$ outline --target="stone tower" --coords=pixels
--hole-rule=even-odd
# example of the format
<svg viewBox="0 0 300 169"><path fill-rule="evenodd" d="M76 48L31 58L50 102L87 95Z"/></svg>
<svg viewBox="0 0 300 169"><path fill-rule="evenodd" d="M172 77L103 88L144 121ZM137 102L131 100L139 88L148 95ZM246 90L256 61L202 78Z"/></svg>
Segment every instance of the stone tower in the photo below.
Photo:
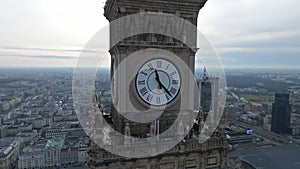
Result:
<svg viewBox="0 0 300 169"><path fill-rule="evenodd" d="M204 143L200 143L193 133L187 135L184 140L167 152L153 157L137 159L118 157L101 149L91 149L89 153L91 168L103 169L118 168L173 169L174 168L182 169L186 168L203 169L209 168L222 169L226 169L226 158L228 151L227 147L228 141L224 138L222 134L216 133ZM119 105L118 103L125 100L130 100L136 108L142 112L147 110L147 107L140 103L138 99L134 97L134 88L131 88L131 82L121 77L127 77L134 73L138 68L129 67L121 74L115 74L116 70L125 59L138 51L150 48L161 49L175 54L188 67L191 72L194 72L195 58L195 51L184 44L188 41L191 46L196 47L197 42L196 38L197 34L196 30L189 32L185 32L180 39L177 39L159 34L141 34L126 38L117 44L111 47L110 51L111 57L111 67L112 101L115 105ZM197 26L197 22L199 10L204 6L207 0L107 0L104 10L105 17L111 22L128 15L144 12L155 12L159 13L172 14L184 19ZM117 107L112 106L112 113L113 128L126 135L124 141L129 147L133 140L126 140L129 133L134 136L139 137L143 137L147 134L151 136L157 135L167 129L176 117L176 112L181 101L195 104L193 98L189 98L189 90L182 92L178 99L175 99L173 104L167 105L166 110L159 120L148 124L141 125L130 121L125 118L117 112ZM111 39L115 38L114 36L124 29L135 22L129 19L122 27L117 28L111 27ZM185 123L181 121L177 127L176 133L178 136L186 134ZM196 134L204 126L203 121L202 112L200 112L201 117L198 117L199 122L194 127ZM121 98L117 96L124 91L118 90L123 85L128 85L130 90L124 93L129 98ZM191 83L183 78L182 83ZM183 72L182 77L189 76Z"/></svg>
<svg viewBox="0 0 300 169"><path fill-rule="evenodd" d="M125 71L120 72L123 74L115 74L117 68L128 56L138 51L150 48L165 50L174 54L189 68L190 72L183 71L181 72L182 81L188 85L192 85L188 78L191 71L194 74L195 57L195 50L183 44L188 41L191 46L196 47L197 41L196 42L197 30L183 32L180 40L177 39L158 34L141 34L126 38L117 44L118 45L111 46L110 52L111 56L111 81L113 92L112 91L114 105L125 105L120 102L130 100L134 108L138 109L142 112L148 110L148 107L140 103L139 98L134 96L135 90L131 81L123 77L129 77L137 72L139 66L134 67L130 66L127 66ZM119 18L133 14L147 12L154 12L174 15L186 20L196 26L197 26L197 22L199 10L203 7L207 0L138 0L107 0L105 8L105 17L111 22ZM161 116L159 125L160 132L165 131L176 118L176 111L180 109L180 102L187 102L183 104L193 104L192 94L195 92L185 91L182 87L180 96L165 108L165 113ZM124 133L125 124L129 122L131 127L131 133L135 135L141 135L149 132L151 124L139 125L131 122L120 115L116 107L112 105L112 117L114 122L113 126L117 130ZM111 27L111 39L115 38L114 36L121 31L130 25L138 24L133 20L128 20L122 28L115 28ZM128 85L130 90L123 91L121 87ZM126 102L127 110L130 112L130 108ZM172 27L171 22L165 24ZM120 97L122 92L126 97ZM146 61L148 56L144 56Z"/></svg>

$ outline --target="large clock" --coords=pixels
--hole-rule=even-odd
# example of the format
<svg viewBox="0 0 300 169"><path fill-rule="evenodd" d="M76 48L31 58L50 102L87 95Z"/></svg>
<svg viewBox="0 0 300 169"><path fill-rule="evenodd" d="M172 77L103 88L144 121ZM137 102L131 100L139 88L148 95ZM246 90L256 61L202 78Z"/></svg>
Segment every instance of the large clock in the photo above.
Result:
<svg viewBox="0 0 300 169"><path fill-rule="evenodd" d="M136 90L141 100L147 104L155 106L160 106L168 104L172 102L177 96L180 90L181 79L180 74L176 66L169 61L164 59L154 59L149 61L142 65L137 74L136 79Z"/></svg>

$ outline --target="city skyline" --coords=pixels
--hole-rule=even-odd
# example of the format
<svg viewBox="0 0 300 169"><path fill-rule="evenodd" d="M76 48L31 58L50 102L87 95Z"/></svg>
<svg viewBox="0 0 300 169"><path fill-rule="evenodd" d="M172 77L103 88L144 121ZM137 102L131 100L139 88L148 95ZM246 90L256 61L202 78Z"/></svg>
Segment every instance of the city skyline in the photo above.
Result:
<svg viewBox="0 0 300 169"><path fill-rule="evenodd" d="M25 2L18 0L0 2L1 15L0 19L1 23L0 34L2 38L0 40L0 67L74 67L78 57L85 44L99 29L108 24L103 15L104 0L94 0L86 2L82 0L72 1L67 0L59 1L42 1L30 0ZM297 47L300 43L299 39L300 33L299 29L300 25L295 21L300 15L298 11L299 5L296 0L288 0L284 2L271 3L274 1L267 0L262 2L257 0L253 1L246 0L240 1L231 0L226 2L219 0L207 1L207 3L200 13L198 21L198 29L214 44L222 62L225 68L298 68L297 63L300 61L298 55L300 51ZM103 65L109 65L109 59L106 59Z"/></svg>

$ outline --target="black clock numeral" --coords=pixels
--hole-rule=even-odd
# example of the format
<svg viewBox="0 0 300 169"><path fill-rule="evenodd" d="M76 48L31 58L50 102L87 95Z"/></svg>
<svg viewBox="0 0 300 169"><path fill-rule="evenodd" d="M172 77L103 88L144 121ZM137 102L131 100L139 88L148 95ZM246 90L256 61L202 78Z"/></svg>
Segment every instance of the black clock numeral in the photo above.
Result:
<svg viewBox="0 0 300 169"><path fill-rule="evenodd" d="M172 77L176 74L178 73L175 71L171 73L170 74L171 78Z"/></svg>
<svg viewBox="0 0 300 169"><path fill-rule="evenodd" d="M172 80L172 84L174 85L178 85L179 81L180 80Z"/></svg>
<svg viewBox="0 0 300 169"><path fill-rule="evenodd" d="M138 85L145 85L145 80L141 80L143 81L138 81Z"/></svg>
<svg viewBox="0 0 300 169"><path fill-rule="evenodd" d="M149 75L146 73L147 72L141 71L141 75L142 74L145 76Z"/></svg>
<svg viewBox="0 0 300 169"><path fill-rule="evenodd" d="M159 104L161 103L160 97L156 97L156 103Z"/></svg>
<svg viewBox="0 0 300 169"><path fill-rule="evenodd" d="M170 96L167 94L165 94L165 96L168 102L170 100Z"/></svg>
<svg viewBox="0 0 300 169"><path fill-rule="evenodd" d="M165 70L169 70L168 69L170 65L168 64L165 69Z"/></svg>
<svg viewBox="0 0 300 169"><path fill-rule="evenodd" d="M149 94L147 98L147 101L152 102L153 98L153 95L151 94Z"/></svg>
<svg viewBox="0 0 300 169"><path fill-rule="evenodd" d="M146 65L151 69L149 70L153 70L154 69L152 63L150 63Z"/></svg>
<svg viewBox="0 0 300 169"><path fill-rule="evenodd" d="M157 61L157 68L161 68L162 66L162 61Z"/></svg>
<svg viewBox="0 0 300 169"><path fill-rule="evenodd" d="M140 92L142 95L143 96L145 96L148 92L146 88L147 87L145 87L141 89Z"/></svg>
<svg viewBox="0 0 300 169"><path fill-rule="evenodd" d="M172 87L170 90L170 94L171 92L174 96L176 94L177 90L176 89Z"/></svg>

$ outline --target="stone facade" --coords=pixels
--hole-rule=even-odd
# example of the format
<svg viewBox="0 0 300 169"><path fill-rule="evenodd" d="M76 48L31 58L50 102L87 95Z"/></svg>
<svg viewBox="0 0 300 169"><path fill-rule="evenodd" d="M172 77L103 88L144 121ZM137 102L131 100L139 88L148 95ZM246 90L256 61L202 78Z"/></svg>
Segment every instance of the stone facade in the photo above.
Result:
<svg viewBox="0 0 300 169"><path fill-rule="evenodd" d="M203 169L216 168L220 169L227 168L226 164L227 164L226 160L228 152L227 147L228 143L227 140L219 139L214 138L214 139L209 140L203 144L199 143L197 139L190 139L184 142L179 143L179 144L169 151L163 154L156 156L147 158L135 159L131 159L119 157L101 149L94 149L89 152L90 162L91 168L100 169L127 169L131 168L152 169L184 169L188 168L195 169Z"/></svg>
<svg viewBox="0 0 300 169"><path fill-rule="evenodd" d="M194 125L193 129L188 133L182 131L186 136L184 140L170 150L162 154L146 158L140 158L140 159L119 157L102 149L93 143L91 143L92 147L88 152L90 161L91 168L100 169L130 169L132 168L141 169L206 169L210 168L223 169L227 168L226 164L226 160L228 152L228 142L225 137L224 131L225 125L224 118L220 123L219 127L215 131L211 138L204 143L200 143L198 136L197 136L203 127L203 121L202 112L199 111L198 121ZM165 50L176 54L189 68L193 73L195 62L195 51L184 44L186 40L195 47L197 43L196 39L197 31L192 31L187 37L183 37L180 40L165 36L156 34L142 34L126 38L110 49L112 63L111 61L112 89L117 88L125 83L118 77L112 77L116 68L127 56L137 51L149 48L153 48ZM105 17L111 22L121 17L141 12L157 12L175 15L188 21L197 26L198 11L205 5L206 0L114 0L107 0L105 8ZM144 125L136 124L123 118L122 116L118 114L117 110L112 105L112 118L114 123L112 125L115 129L124 134L137 136L141 133L155 135L152 124ZM174 111L166 111L160 118L159 134L169 127L168 125L173 123L176 118L176 105L180 105L180 99L177 104L169 109ZM91 125L96 129L91 129L90 138L95 139L101 135L97 134L101 129L101 118L96 116L101 116L98 110L94 110L95 113L91 119ZM124 140L130 146L132 140ZM113 32L111 30L111 36L115 36ZM138 108L138 102L134 100ZM133 24L128 21L128 25ZM186 84L191 82L184 81ZM96 103L95 99L93 102Z"/></svg>

